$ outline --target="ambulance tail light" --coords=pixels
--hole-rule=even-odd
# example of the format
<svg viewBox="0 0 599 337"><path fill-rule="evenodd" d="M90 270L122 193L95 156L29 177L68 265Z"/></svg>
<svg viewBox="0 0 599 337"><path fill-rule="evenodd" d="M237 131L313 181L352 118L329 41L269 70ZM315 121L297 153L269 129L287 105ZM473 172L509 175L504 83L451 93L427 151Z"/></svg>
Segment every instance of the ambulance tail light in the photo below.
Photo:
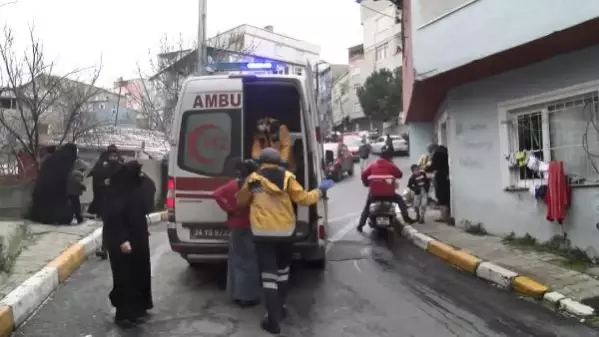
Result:
<svg viewBox="0 0 599 337"><path fill-rule="evenodd" d="M326 240L327 235L325 225L321 222L318 223L318 229L317 227L318 233L318 238L321 240Z"/></svg>
<svg viewBox="0 0 599 337"><path fill-rule="evenodd" d="M172 177L168 177L167 183L167 187L166 200L165 200L167 212L168 222L175 222L175 179Z"/></svg>

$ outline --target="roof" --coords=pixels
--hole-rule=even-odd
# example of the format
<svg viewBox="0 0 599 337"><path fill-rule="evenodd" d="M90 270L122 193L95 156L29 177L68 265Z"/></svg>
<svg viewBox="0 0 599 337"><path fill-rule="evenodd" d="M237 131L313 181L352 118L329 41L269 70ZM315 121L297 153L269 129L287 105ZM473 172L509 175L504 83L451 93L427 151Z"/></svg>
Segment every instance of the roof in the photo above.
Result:
<svg viewBox="0 0 599 337"><path fill-rule="evenodd" d="M364 54L364 46L363 44L359 44L348 48L348 56L351 57L357 54Z"/></svg>
<svg viewBox="0 0 599 337"><path fill-rule="evenodd" d="M403 85L405 118L406 122L425 122L432 121L444 99L446 94L451 88L503 73L507 71L543 61L557 55L599 44L599 34L594 33L599 31L599 17L563 30L554 32L538 39L469 63L440 74L421 80L414 80L409 72L414 70L409 67L405 67ZM411 55L407 52L403 64L409 64Z"/></svg>
<svg viewBox="0 0 599 337"><path fill-rule="evenodd" d="M157 131L148 130L131 127L121 127L108 126L97 129L90 134L85 138L94 139L93 141L81 141L75 142L80 146L88 148L105 148L112 143L120 149L125 150L142 151L142 144L145 145L145 151L154 157L162 158L170 150L170 146L164 133ZM59 139L55 138L47 143L49 144L58 143Z"/></svg>

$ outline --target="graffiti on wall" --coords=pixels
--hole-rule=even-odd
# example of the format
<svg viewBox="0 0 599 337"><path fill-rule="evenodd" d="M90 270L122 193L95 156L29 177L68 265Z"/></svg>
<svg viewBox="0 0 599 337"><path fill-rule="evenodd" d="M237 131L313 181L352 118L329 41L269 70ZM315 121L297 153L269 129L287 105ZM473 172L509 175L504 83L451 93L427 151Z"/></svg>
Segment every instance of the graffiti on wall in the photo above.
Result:
<svg viewBox="0 0 599 337"><path fill-rule="evenodd" d="M456 142L458 146L454 148L457 153L457 164L461 167L472 169L480 169L484 168L488 154L493 148L493 142L488 139L489 126L488 124L479 122L463 123L456 122L454 132Z"/></svg>

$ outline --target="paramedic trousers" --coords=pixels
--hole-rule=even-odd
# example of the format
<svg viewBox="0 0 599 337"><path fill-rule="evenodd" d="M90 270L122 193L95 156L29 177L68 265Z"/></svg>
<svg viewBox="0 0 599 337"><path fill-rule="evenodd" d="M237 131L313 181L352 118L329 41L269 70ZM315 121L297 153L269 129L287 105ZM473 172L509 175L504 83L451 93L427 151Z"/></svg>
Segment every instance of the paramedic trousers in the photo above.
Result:
<svg viewBox="0 0 599 337"><path fill-rule="evenodd" d="M284 309L288 290L288 286L290 267L292 256L292 243L285 240L279 241L256 241L255 245L261 274L262 286L264 294L265 305L268 317L271 324L278 325L284 317Z"/></svg>

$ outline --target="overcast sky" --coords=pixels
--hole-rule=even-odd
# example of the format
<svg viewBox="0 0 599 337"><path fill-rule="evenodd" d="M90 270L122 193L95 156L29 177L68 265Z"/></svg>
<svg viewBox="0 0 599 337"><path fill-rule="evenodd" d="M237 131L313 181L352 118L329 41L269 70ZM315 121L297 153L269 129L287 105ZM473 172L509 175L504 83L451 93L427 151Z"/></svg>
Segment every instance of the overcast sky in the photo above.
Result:
<svg viewBox="0 0 599 337"><path fill-rule="evenodd" d="M198 19L198 0L19 0L17 4L0 7L0 20L15 30L21 48L27 46L28 25L34 24L38 36L43 42L49 60L55 60L60 71L97 64L101 59L104 66L100 84L108 87L119 75L126 78L135 77L136 62L141 62L147 68L149 53L158 50L160 37L166 34L174 40L181 34L190 46L196 38ZM276 32L320 45L322 49L321 57L328 62L347 63L347 48L362 41L359 7L354 0L208 0L208 35L211 36L244 23L261 27L272 24ZM0 0L2 4L10 0Z"/></svg>

